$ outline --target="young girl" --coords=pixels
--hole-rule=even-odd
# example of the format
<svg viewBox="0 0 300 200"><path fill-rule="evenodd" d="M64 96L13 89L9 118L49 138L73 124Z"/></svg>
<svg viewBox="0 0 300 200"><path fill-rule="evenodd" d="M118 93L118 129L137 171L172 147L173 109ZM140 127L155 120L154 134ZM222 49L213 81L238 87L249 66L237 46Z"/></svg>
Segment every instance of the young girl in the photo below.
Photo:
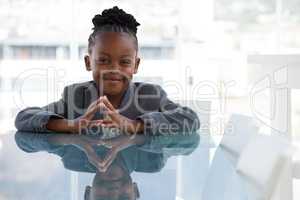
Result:
<svg viewBox="0 0 300 200"><path fill-rule="evenodd" d="M138 40L136 35L139 24L133 16L116 7L102 11L101 15L96 15L92 20L94 26L93 31L89 37L88 42L88 54L84 59L87 71L92 71L93 80L86 82L73 84L65 87L61 99L43 107L29 107L19 112L15 121L15 125L18 130L34 132L77 133L103 132L103 127L109 129L113 128L118 130L123 134L134 134L138 133L149 134L178 133L195 131L199 128L200 124L199 120L195 112L188 108L176 104L169 100L165 92L160 86L146 83L142 83L132 82L133 75L137 73L140 62L138 55Z"/></svg>

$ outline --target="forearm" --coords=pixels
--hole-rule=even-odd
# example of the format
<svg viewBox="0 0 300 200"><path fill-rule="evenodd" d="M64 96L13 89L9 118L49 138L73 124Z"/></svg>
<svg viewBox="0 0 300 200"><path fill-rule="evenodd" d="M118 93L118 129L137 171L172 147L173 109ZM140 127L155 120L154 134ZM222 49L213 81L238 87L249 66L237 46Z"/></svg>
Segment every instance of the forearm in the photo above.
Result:
<svg viewBox="0 0 300 200"><path fill-rule="evenodd" d="M158 131L162 130L164 132L178 133L193 132L197 131L200 127L200 122L197 113L190 108L186 106L183 106L168 99L167 95L165 91L161 90L161 96L160 103L159 112L154 113L150 114L149 118L153 120L154 122L158 127Z"/></svg>
<svg viewBox="0 0 300 200"><path fill-rule="evenodd" d="M54 134L42 134L37 134L33 132L27 132L17 131L15 135L15 139L16 143L20 149L26 152L33 152L46 151L50 153L54 153L58 151L62 145L51 143L50 140ZM61 135L59 134L55 134L56 135Z"/></svg>
<svg viewBox="0 0 300 200"><path fill-rule="evenodd" d="M15 121L15 127L20 131L36 132L38 133L45 132L49 132L46 126L46 125L50 119L62 119L67 118L69 117L67 113L68 110L66 102L68 101L66 100L67 94L67 86L64 90L63 97L58 101L49 104L43 107L29 107L22 110L17 114ZM54 131L57 129L53 129Z"/></svg>
<svg viewBox="0 0 300 200"><path fill-rule="evenodd" d="M162 134L171 134L184 133L193 132L198 130L200 125L199 119L195 113L181 109L177 109L177 111L154 112L143 114L145 115L139 116L139 119L143 120L144 124L144 130L148 133L155 134L153 135Z"/></svg>
<svg viewBox="0 0 300 200"><path fill-rule="evenodd" d="M68 133L78 133L78 126L76 121L75 120L61 119L49 119L48 123L46 124L46 128L51 131L57 132Z"/></svg>
<svg viewBox="0 0 300 200"><path fill-rule="evenodd" d="M15 121L15 126L19 131L38 132L48 132L46 125L48 123L49 119L62 119L65 117L51 111L43 110L42 108L38 107L28 107L17 114Z"/></svg>
<svg viewBox="0 0 300 200"><path fill-rule="evenodd" d="M80 143L81 139L80 135L70 134L54 134L50 137L49 138L49 142L54 145L58 145L63 146L68 145L72 145Z"/></svg>
<svg viewBox="0 0 300 200"><path fill-rule="evenodd" d="M142 120L138 119L139 120L133 120L132 127L134 128L130 128L129 132L128 130L129 135L134 135L138 134L139 135L144 133L144 122Z"/></svg>
<svg viewBox="0 0 300 200"><path fill-rule="evenodd" d="M139 146L140 149L144 151L155 153L168 153L165 155L169 156L180 155L187 155L194 151L197 147L199 145L200 139L200 135L195 132L192 134L185 135L159 136L151 136L147 137L147 141L142 145Z"/></svg>

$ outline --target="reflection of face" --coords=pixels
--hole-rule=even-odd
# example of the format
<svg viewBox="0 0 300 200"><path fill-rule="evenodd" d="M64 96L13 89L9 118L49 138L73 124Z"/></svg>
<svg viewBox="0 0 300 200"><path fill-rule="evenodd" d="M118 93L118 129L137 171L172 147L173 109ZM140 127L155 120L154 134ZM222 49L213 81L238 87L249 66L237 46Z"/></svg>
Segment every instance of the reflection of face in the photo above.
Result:
<svg viewBox="0 0 300 200"><path fill-rule="evenodd" d="M94 80L99 87L100 84L103 88L103 93L106 95L117 95L121 94L127 89L128 83L132 78L133 74L137 72L139 62L139 58L137 58L137 54L136 45L134 38L126 33L108 32L104 32L98 34L95 39L95 44L92 46L90 55L85 59L86 63L87 69L92 71Z"/></svg>
<svg viewBox="0 0 300 200"><path fill-rule="evenodd" d="M109 200L111 199L116 200L135 200L137 195L137 187L135 183L133 183L131 178L129 174L120 165L113 163L105 173L98 172L94 178L92 186L88 200Z"/></svg>

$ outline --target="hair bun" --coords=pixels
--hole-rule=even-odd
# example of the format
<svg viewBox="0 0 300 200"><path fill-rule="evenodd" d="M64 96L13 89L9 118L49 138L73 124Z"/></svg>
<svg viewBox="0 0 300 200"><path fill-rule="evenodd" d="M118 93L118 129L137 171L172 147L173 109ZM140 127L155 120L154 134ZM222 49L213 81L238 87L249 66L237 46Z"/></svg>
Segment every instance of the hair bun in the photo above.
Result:
<svg viewBox="0 0 300 200"><path fill-rule="evenodd" d="M107 25L116 25L124 27L126 27L136 34L137 32L137 27L140 25L132 15L125 12L124 10L120 9L116 6L112 7L114 8L104 10L101 15L99 14L94 16L94 17L92 20L94 27L93 29L97 29L99 27Z"/></svg>

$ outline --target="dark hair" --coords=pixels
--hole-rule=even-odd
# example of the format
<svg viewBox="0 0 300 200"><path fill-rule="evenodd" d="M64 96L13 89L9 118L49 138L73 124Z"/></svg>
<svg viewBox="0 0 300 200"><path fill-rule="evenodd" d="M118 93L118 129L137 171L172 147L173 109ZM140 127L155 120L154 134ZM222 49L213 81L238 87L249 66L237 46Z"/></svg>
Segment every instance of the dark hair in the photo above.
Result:
<svg viewBox="0 0 300 200"><path fill-rule="evenodd" d="M134 38L134 40L136 44L136 48L138 49L138 42L136 34L137 34L137 27L140 25L132 15L125 12L124 10L120 9L116 6L112 8L103 10L102 14L96 14L92 20L93 25L94 23L93 31L90 35L88 41L88 49L89 53L91 52L91 48L95 43L95 38L98 33L103 32L122 32L127 33Z"/></svg>

